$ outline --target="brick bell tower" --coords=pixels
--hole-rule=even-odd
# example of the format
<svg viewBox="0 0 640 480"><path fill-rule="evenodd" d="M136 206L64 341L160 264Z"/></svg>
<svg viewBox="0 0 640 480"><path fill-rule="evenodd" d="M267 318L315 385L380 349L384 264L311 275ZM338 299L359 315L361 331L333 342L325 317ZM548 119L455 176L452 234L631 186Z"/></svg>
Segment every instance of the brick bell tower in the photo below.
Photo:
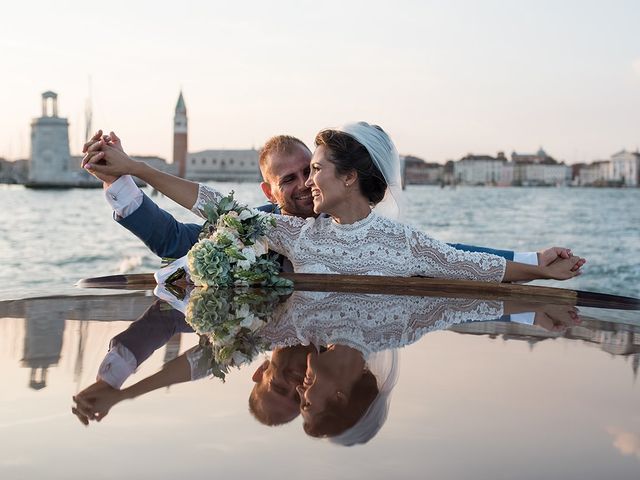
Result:
<svg viewBox="0 0 640 480"><path fill-rule="evenodd" d="M178 168L177 175L185 179L188 147L187 139L188 141L188 125L187 112L182 92L181 90L175 109L174 120L173 164L177 164Z"/></svg>

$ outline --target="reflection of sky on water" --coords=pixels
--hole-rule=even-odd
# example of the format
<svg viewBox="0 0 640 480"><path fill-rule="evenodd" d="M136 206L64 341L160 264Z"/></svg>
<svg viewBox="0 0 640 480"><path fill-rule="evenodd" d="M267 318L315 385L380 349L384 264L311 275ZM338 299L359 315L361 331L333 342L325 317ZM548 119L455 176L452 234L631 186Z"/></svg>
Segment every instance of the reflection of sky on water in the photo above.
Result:
<svg viewBox="0 0 640 480"><path fill-rule="evenodd" d="M589 341L567 339L529 326L511 326L508 332L504 323L466 324L455 327L458 333L436 330L401 351L401 376L393 393L388 422L368 445L346 449L304 435L299 418L286 425L270 429L258 423L248 413L247 402L253 370L261 359L229 375L225 384L213 379L175 385L117 405L101 423L84 428L70 412L72 394L92 383L111 338L123 330L151 303L149 298L133 295L124 300L120 313L99 299L68 309L63 316L51 314L51 342L46 340L46 321L35 314L36 325L2 310L0 322L0 376L5 381L0 395L0 473L2 477L97 478L168 478L183 474L195 478L229 475L280 478L288 471L304 472L305 477L385 477L392 472L401 479L427 475L433 478L636 478L640 467L640 391L633 370L633 355L608 353L611 348ZM198 341L194 334L184 334L168 348L160 348L127 382L126 386L156 372L165 359L186 350ZM42 367L42 358L51 360L44 389L30 389L29 350ZM575 337L600 324L588 320L570 330ZM37 308L63 311L49 300ZM472 336L473 327L484 328L484 334ZM80 321L91 313L102 320ZM639 346L638 333L632 332L632 342ZM601 333L592 338L611 338ZM110 316L124 321L106 321ZM26 338L29 331L37 336Z"/></svg>

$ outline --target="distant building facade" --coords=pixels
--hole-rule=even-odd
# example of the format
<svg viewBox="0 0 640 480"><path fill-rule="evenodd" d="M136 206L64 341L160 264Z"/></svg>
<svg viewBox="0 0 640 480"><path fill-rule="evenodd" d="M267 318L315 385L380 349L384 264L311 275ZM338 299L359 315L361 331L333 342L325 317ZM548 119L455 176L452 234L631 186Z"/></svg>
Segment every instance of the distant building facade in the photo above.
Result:
<svg viewBox="0 0 640 480"><path fill-rule="evenodd" d="M623 150L611 156L610 167L610 180L614 182L618 183L622 186L631 187L638 187L640 183L640 152L629 152Z"/></svg>
<svg viewBox="0 0 640 480"><path fill-rule="evenodd" d="M519 154L514 151L511 156L511 160L513 164L513 182L515 185L534 186L557 186L566 185L571 181L572 175L571 167L567 166L564 162L559 162L545 152L541 147L535 154Z"/></svg>
<svg viewBox="0 0 640 480"><path fill-rule="evenodd" d="M406 185L431 185L440 183L442 180L444 167L442 164L434 163L428 163L420 158L412 156L404 156L404 177Z"/></svg>
<svg viewBox="0 0 640 480"><path fill-rule="evenodd" d="M224 181L244 181L253 182L261 180L258 161L259 157L259 151L254 149L247 150L207 150L199 152L189 153L187 157L186 174L186 178L196 181L205 181L209 180Z"/></svg>
<svg viewBox="0 0 640 480"><path fill-rule="evenodd" d="M498 152L497 156L493 157L488 155L479 155L469 154L454 163L454 176L456 183L468 185L497 185L503 183L503 170L507 162L503 152Z"/></svg>
<svg viewBox="0 0 640 480"><path fill-rule="evenodd" d="M29 160L25 159L13 161L9 161L0 157L0 183L19 184L23 184L27 182L29 170Z"/></svg>

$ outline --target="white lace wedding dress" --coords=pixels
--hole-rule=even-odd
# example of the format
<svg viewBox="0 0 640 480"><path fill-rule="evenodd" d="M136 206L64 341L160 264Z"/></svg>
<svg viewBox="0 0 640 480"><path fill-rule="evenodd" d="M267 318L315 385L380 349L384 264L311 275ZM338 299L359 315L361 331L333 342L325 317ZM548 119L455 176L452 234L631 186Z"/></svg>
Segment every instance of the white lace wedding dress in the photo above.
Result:
<svg viewBox="0 0 640 480"><path fill-rule="evenodd" d="M380 216L373 212L364 219L352 224L339 224L326 216L304 219L297 217L272 214L276 221L276 226L268 234L269 248L285 256L292 262L295 273L319 273L406 276L421 276L494 282L500 282L504 275L506 262L504 258L480 252L466 252L455 249L411 227ZM198 198L192 211L204 218L203 210L205 205L218 203L224 195L209 186L200 185Z"/></svg>

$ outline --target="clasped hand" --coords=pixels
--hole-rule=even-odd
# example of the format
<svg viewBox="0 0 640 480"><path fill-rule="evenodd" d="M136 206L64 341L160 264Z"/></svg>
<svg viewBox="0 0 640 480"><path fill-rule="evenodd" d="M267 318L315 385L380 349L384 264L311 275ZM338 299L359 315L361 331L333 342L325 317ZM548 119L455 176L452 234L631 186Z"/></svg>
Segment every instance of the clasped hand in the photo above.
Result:
<svg viewBox="0 0 640 480"><path fill-rule="evenodd" d="M99 130L83 147L84 156L82 160L81 166L97 178L107 184L112 184L120 175L131 174L134 172L137 162L130 158L123 150L120 138L113 131L108 135L104 135L102 130Z"/></svg>

